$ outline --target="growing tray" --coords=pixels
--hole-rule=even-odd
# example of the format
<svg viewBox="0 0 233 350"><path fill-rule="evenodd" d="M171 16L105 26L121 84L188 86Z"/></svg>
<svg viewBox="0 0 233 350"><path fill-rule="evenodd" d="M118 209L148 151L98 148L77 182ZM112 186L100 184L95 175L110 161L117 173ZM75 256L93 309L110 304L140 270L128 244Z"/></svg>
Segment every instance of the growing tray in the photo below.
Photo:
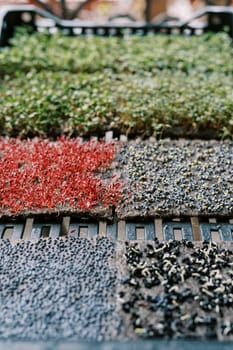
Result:
<svg viewBox="0 0 233 350"><path fill-rule="evenodd" d="M122 36L126 34L135 34L144 35L148 33L182 34L191 35L198 35L208 31L215 32L226 31L233 39L233 7L219 6L208 6L197 12L188 20L184 21L177 21L157 23L139 22L132 22L125 24L114 23L110 21L102 24L89 21L77 20L63 20L37 7L29 5L9 5L0 8L0 47L9 44L9 40L13 36L16 27L26 25L30 25L36 31L47 27L52 34L55 29L59 29L66 35L89 35L91 34L105 36ZM207 19L203 22L196 22L196 20L202 17ZM38 21L38 17L47 19L47 22Z"/></svg>

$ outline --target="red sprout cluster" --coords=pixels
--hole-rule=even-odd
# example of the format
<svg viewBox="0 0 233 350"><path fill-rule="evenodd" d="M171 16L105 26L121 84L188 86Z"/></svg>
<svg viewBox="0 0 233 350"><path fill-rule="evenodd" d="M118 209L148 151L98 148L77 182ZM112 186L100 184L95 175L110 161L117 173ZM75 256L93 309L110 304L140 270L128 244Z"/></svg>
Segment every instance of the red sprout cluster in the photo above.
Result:
<svg viewBox="0 0 233 350"><path fill-rule="evenodd" d="M18 213L25 210L50 209L58 210L63 208L72 209L79 209L86 210L99 205L107 208L117 204L121 195L121 184L117 176L106 177L106 179L101 178L101 174L110 168L115 155L116 147L114 143L108 144L101 142L91 141L82 143L79 139L73 139L62 137L55 142L39 139L25 140L0 138L0 167L1 171L0 182L0 214L9 211L12 213Z"/></svg>

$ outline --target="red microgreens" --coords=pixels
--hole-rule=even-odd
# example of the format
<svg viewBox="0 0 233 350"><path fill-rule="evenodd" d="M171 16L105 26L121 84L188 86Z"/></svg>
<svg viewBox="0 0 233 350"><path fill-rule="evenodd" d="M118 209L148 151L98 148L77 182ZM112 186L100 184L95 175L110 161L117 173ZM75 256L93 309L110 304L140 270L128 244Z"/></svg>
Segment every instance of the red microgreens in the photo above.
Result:
<svg viewBox="0 0 233 350"><path fill-rule="evenodd" d="M114 158L117 145L113 143L109 144L102 142L91 141L83 143L78 139L71 139L62 137L55 142L39 139L25 140L0 138L0 166L1 170L0 183L0 214L8 211L15 213L27 210L35 210L43 208L52 209L58 209L65 208L86 210L98 205L102 205L106 208L117 204L121 195L121 184L118 178L114 176L107 180L102 180L100 174L109 169Z"/></svg>

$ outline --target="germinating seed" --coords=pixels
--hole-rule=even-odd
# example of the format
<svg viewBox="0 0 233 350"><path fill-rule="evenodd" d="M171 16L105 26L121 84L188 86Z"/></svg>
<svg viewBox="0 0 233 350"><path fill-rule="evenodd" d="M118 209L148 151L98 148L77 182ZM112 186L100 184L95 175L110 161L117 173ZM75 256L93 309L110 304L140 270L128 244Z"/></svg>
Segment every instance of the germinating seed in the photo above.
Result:
<svg viewBox="0 0 233 350"><path fill-rule="evenodd" d="M181 145L179 141L172 141L163 140L156 142L131 142L130 145L124 144L120 153L119 162L122 158L123 171L127 185L126 186L125 193L120 210L122 217L129 215L138 215L143 217L156 214L178 213L191 215L216 214L232 214L233 210L232 177L233 179L233 143L230 141L221 142L213 141L184 141Z"/></svg>
<svg viewBox="0 0 233 350"><path fill-rule="evenodd" d="M232 258L232 248L226 249L211 242L195 245L188 248L186 242L176 241L165 242L159 244L156 240L155 244L139 243L136 250L141 252L140 261L135 263L135 244L125 244L125 251L126 266L125 273L129 282L132 275L137 283L137 288L126 281L121 287L123 322L127 337L138 338L188 338L219 339L224 340L233 339L233 322L232 311L233 305L232 284L229 278L231 274ZM150 276L144 276L140 274L135 275L135 267L143 264L150 272ZM151 254L159 248L164 248L164 255ZM178 247L181 254L174 259L174 251ZM168 261L172 261L172 267L168 269L163 269ZM220 257L222 262L216 271L215 266ZM161 284L154 283L158 272ZM220 284L215 283L213 275L218 276ZM200 265L205 267L205 272L199 269ZM189 273L191 267L193 274ZM143 331L138 330L138 325ZM183 279L179 278L183 273ZM126 311L128 316L124 317ZM200 279L204 275L205 279Z"/></svg>

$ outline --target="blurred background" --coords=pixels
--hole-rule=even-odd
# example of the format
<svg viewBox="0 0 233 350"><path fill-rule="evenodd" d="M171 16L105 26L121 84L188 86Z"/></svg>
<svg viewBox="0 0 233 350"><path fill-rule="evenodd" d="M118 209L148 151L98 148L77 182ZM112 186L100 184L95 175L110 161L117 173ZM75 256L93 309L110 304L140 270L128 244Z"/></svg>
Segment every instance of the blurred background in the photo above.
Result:
<svg viewBox="0 0 233 350"><path fill-rule="evenodd" d="M229 6L233 4L233 0L85 0L20 0L0 0L0 5L21 4L31 4L36 5L64 19L71 19L78 18L86 20L93 20L99 22L110 20L137 20L158 21L161 17L165 15L171 18L184 19L189 18L193 12L207 5Z"/></svg>

